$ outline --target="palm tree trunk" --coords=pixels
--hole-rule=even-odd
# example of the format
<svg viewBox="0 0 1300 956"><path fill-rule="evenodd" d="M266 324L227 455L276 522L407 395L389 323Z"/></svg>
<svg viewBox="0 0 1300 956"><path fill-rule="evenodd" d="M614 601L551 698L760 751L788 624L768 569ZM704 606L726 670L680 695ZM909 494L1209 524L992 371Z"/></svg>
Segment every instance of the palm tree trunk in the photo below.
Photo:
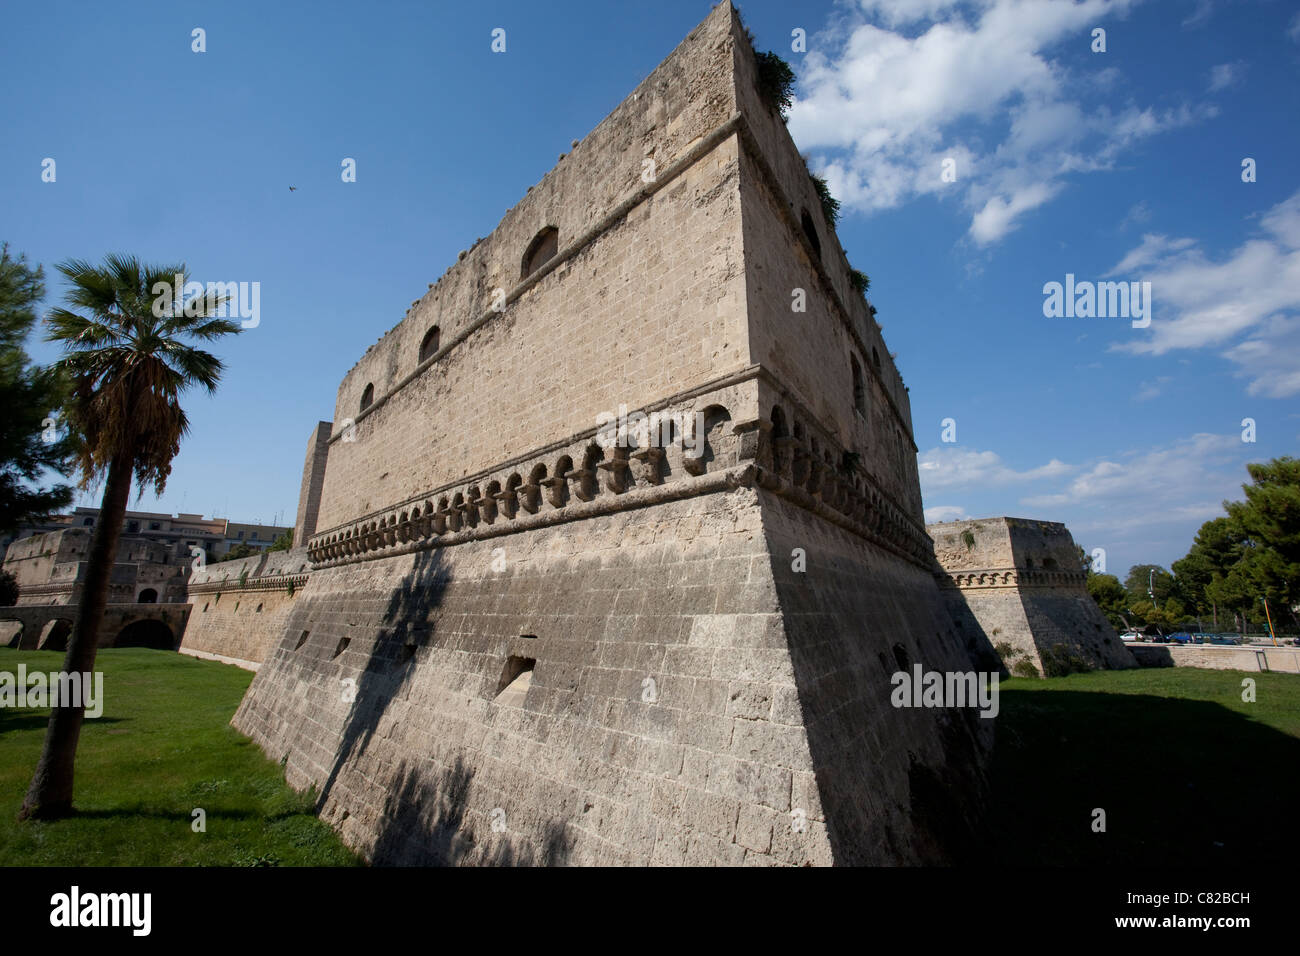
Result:
<svg viewBox="0 0 1300 956"><path fill-rule="evenodd" d="M71 634L63 666L64 672L89 674L93 669L119 538L131 490L134 453L127 452L114 457L110 463L99 515L92 536L85 579L75 625ZM74 761L84 714L84 699L75 706L53 707L41 756L20 813L20 819L48 819L66 816L72 812Z"/></svg>

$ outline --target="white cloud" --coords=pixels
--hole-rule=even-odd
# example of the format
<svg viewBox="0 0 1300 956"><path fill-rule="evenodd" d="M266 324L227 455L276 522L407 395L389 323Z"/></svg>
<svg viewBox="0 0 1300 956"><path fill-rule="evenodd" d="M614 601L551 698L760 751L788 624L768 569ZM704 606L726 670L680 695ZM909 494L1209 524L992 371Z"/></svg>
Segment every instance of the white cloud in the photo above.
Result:
<svg viewBox="0 0 1300 956"><path fill-rule="evenodd" d="M1171 259L1175 254L1184 252L1196 245L1196 240L1188 238L1170 240L1164 235L1144 234L1140 245L1128 253L1119 263L1106 273L1109 276L1121 275L1163 259Z"/></svg>
<svg viewBox="0 0 1300 956"><path fill-rule="evenodd" d="M1152 214L1149 204L1146 200L1142 200L1130 208L1118 227L1122 231L1132 224L1133 225L1144 223L1150 220Z"/></svg>
<svg viewBox="0 0 1300 956"><path fill-rule="evenodd" d="M1114 110L1102 102L1088 107L1077 97L1115 85L1120 77L1114 65L1088 62L1071 74L1063 64L1075 58L1054 58L1058 48L1089 44L1091 27L1123 17L1139 0L1040 0L1034 3L1009 0L863 0L805 58L800 91L790 117L790 131L803 149L823 152L813 160L846 207L869 212L893 207L930 193L956 197L970 215L969 237L980 246L996 242L1065 188L1067 174L1110 169L1135 142L1213 114L1213 107L1180 106L1161 111L1130 105ZM957 181L943 182L943 159L956 159Z"/></svg>
<svg viewBox="0 0 1300 956"><path fill-rule="evenodd" d="M1156 397L1162 393L1164 385L1171 381L1171 377L1161 376L1152 381L1144 381L1140 383L1139 391L1135 397L1135 401L1146 401Z"/></svg>
<svg viewBox="0 0 1300 956"><path fill-rule="evenodd" d="M1290 39L1296 42L1300 43L1300 13L1297 13L1290 23L1287 32Z"/></svg>
<svg viewBox="0 0 1300 956"><path fill-rule="evenodd" d="M1210 72L1208 88L1210 92L1216 92L1230 86L1239 81L1245 66L1239 62L1219 64L1213 67Z"/></svg>
<svg viewBox="0 0 1300 956"><path fill-rule="evenodd" d="M1280 398L1300 393L1300 353L1296 314L1300 309L1300 195L1300 191L1267 211L1260 219L1261 234L1246 241L1217 262L1206 255L1197 241L1146 234L1141 245L1128 253L1108 274L1142 272L1132 277L1152 282L1152 322L1142 339L1110 346L1115 350L1138 354L1162 355L1172 350L1224 346L1239 340L1221 354L1239 366L1239 374L1250 379L1249 394Z"/></svg>
<svg viewBox="0 0 1300 956"><path fill-rule="evenodd" d="M960 506L945 505L943 506L936 506L924 509L924 520L928 524L967 519L969 516L964 507Z"/></svg>
<svg viewBox="0 0 1300 956"><path fill-rule="evenodd" d="M1182 26L1187 27L1192 27L1199 26L1207 21L1212 11L1212 5L1211 0L1197 0L1196 6L1192 13L1182 21Z"/></svg>
<svg viewBox="0 0 1300 956"><path fill-rule="evenodd" d="M1066 475L1073 467L1054 458L1044 465L1024 471L1018 471L1006 465L996 453L941 445L918 455L919 477L924 490L960 487L980 488L992 485L1004 485Z"/></svg>
<svg viewBox="0 0 1300 956"><path fill-rule="evenodd" d="M1219 502L1240 492L1241 477L1230 478L1222 469L1226 466L1238 466L1244 456L1244 447L1239 435L1220 435L1200 433L1145 452L1099 461L1074 478L1060 492L1026 497L1020 503L1028 507L1055 508L1086 503L1110 513L1115 526L1154 513L1162 520L1188 517L1178 511L1191 508L1195 517L1205 511L1207 490L1213 494L1215 513L1221 509Z"/></svg>

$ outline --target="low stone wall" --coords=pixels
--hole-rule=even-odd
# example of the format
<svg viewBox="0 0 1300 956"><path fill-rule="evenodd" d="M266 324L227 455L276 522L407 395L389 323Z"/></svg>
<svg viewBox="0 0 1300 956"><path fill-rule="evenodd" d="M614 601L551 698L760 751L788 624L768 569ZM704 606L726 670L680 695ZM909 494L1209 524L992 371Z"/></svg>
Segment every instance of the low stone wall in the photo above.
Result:
<svg viewBox="0 0 1300 956"><path fill-rule="evenodd" d="M266 658L275 641L282 633L289 613L309 578L311 566L304 547L288 551L268 553L239 560L210 564L192 576L189 587L189 602L193 609L180 646L181 652L254 669Z"/></svg>
<svg viewBox="0 0 1300 956"><path fill-rule="evenodd" d="M1152 644L1130 644L1129 648L1140 665L1144 667L1158 667L1177 666L1257 672L1265 671L1293 673L1300 673L1300 648L1290 647L1256 646Z"/></svg>

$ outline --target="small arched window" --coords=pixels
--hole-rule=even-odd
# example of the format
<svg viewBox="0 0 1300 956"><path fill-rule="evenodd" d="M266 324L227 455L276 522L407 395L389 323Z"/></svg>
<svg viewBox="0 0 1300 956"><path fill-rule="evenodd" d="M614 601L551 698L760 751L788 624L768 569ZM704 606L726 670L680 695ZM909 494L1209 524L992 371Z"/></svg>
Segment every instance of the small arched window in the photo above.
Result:
<svg viewBox="0 0 1300 956"><path fill-rule="evenodd" d="M369 407L373 403L374 397L374 387L372 383L368 383L363 391L360 403L360 410L363 411Z"/></svg>
<svg viewBox="0 0 1300 956"><path fill-rule="evenodd" d="M427 331L420 345L418 362L422 363L434 355L439 350L440 332L439 327L435 325Z"/></svg>
<svg viewBox="0 0 1300 956"><path fill-rule="evenodd" d="M523 257L521 278L526 278L548 261L555 256L558 251L558 230L552 226L548 226L540 231L530 243Z"/></svg>
<svg viewBox="0 0 1300 956"><path fill-rule="evenodd" d="M861 366L855 356L850 356L852 375L853 403L855 410L865 416L866 412L866 402L864 380Z"/></svg>
<svg viewBox="0 0 1300 956"><path fill-rule="evenodd" d="M873 362L877 370L880 370L881 364L877 350L874 346L872 349L872 354Z"/></svg>
<svg viewBox="0 0 1300 956"><path fill-rule="evenodd" d="M801 216L801 226L804 233L820 258L821 252L821 247L816 228L813 219L808 211L804 209Z"/></svg>

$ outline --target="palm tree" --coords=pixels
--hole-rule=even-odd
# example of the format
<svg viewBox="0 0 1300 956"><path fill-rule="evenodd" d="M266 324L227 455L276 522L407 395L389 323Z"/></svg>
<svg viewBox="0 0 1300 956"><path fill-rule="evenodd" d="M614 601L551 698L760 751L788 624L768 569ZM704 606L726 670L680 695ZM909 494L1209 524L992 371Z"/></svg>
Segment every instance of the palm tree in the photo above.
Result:
<svg viewBox="0 0 1300 956"><path fill-rule="evenodd" d="M214 317L227 300L211 296L181 304L185 266L145 266L132 256L109 255L101 267L74 258L56 266L72 285L64 295L70 309L56 308L47 315L47 341L63 342L64 356L56 363L72 382L67 418L82 440L78 464L83 489L106 477L99 518L94 527L78 615L66 652L63 671L87 673L93 669L109 583L133 478L143 487L151 484L161 494L189 422L178 401L181 392L197 384L214 393L224 365L214 355L185 343L184 338L207 341L241 331L237 322ZM64 817L72 812L74 758L84 715L84 706L61 706L53 708L42 752L19 819ZM175 297L158 295L165 285L168 294L176 281Z"/></svg>

